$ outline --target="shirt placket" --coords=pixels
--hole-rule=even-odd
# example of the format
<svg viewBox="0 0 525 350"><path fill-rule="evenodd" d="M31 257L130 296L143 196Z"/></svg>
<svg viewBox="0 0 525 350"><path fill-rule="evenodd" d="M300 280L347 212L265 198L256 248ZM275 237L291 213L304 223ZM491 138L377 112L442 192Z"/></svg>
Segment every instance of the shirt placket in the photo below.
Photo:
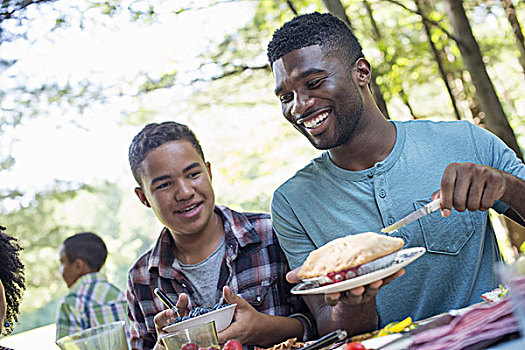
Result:
<svg viewBox="0 0 525 350"><path fill-rule="evenodd" d="M378 163L369 171L368 175L372 182L373 189L375 200L377 204L379 213L384 227L391 225L396 222L395 217L393 210L391 191L390 191L387 185L385 173L381 170L382 164Z"/></svg>
<svg viewBox="0 0 525 350"><path fill-rule="evenodd" d="M228 240L226 248L226 252L225 257L223 261L223 269L221 269L221 276L218 285L220 289L220 294L221 296L219 301L223 303L222 289L225 285L229 286L232 292L237 293L238 291L238 285L235 272L235 260L238 254L238 247L237 243L233 240ZM227 273L222 273L225 269Z"/></svg>

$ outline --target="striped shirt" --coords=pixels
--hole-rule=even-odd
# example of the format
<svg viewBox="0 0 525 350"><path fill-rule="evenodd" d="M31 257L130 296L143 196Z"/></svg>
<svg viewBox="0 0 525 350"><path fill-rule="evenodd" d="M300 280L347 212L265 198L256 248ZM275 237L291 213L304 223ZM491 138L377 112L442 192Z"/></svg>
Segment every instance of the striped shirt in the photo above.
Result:
<svg viewBox="0 0 525 350"><path fill-rule="evenodd" d="M84 275L77 280L71 287L68 294L64 297L59 308L58 314L56 339L90 328L117 321L127 321L125 294L115 286L108 282L106 277L103 273L97 272Z"/></svg>
<svg viewBox="0 0 525 350"><path fill-rule="evenodd" d="M290 294L291 286L284 277L289 270L287 262L273 231L269 214L259 213L239 213L222 206L216 206L215 211L223 218L226 247L226 253L221 266L217 291L217 303L222 295L223 286L228 285L233 292L239 294L260 312L271 315L288 316L304 305L299 298ZM173 241L169 230L164 227L154 247L139 258L129 272L127 293L128 313L131 323L131 341L132 349L152 349L157 339L154 322L154 316L165 308L164 304L156 297L153 291L157 287L166 293L175 303L180 293L188 294L190 303L189 308L197 306L194 295L196 286L192 285L185 276L172 252Z"/></svg>

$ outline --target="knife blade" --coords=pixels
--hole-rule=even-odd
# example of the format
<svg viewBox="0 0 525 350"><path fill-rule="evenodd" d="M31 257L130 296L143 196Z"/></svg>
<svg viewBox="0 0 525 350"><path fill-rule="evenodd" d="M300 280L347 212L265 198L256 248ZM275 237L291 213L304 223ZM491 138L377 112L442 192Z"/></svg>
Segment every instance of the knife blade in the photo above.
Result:
<svg viewBox="0 0 525 350"><path fill-rule="evenodd" d="M439 209L440 207L440 198L436 199L417 210L391 225L382 229L381 232L386 233L390 233L394 232L418 219L427 215Z"/></svg>

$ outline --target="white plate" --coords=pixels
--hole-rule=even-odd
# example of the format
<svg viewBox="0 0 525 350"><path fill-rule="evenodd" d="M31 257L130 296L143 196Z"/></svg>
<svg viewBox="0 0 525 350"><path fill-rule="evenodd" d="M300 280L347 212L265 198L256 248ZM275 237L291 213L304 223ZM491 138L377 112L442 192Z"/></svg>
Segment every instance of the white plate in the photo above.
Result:
<svg viewBox="0 0 525 350"><path fill-rule="evenodd" d="M401 337L401 334L397 333L393 334L391 334L379 337L374 337L363 341L359 341L359 344L360 343L368 349L377 349L384 345L388 344L396 339ZM344 344L341 345L331 350L342 350L344 345ZM399 348L398 350L406 350L406 346L405 348Z"/></svg>
<svg viewBox="0 0 525 350"><path fill-rule="evenodd" d="M363 275L343 281L321 286L319 287L317 283L305 282L300 283L291 289L293 294L315 294L332 293L346 291L358 287L363 286L384 278L393 274L405 266L409 264L424 254L427 250L423 247L414 247L401 250L397 254L394 264L385 268Z"/></svg>
<svg viewBox="0 0 525 350"><path fill-rule="evenodd" d="M176 331L189 328L197 325L202 324L213 321L215 321L216 332L219 332L226 328L231 324L235 310L237 304L231 304L231 305L224 307L220 309L208 312L199 316L195 317L164 327L163 330L169 333L172 333Z"/></svg>
<svg viewBox="0 0 525 350"><path fill-rule="evenodd" d="M393 341L398 338L400 338L402 335L398 333L393 333L395 334L390 334L378 337L374 337L361 342L361 344L367 348L368 349L376 349Z"/></svg>

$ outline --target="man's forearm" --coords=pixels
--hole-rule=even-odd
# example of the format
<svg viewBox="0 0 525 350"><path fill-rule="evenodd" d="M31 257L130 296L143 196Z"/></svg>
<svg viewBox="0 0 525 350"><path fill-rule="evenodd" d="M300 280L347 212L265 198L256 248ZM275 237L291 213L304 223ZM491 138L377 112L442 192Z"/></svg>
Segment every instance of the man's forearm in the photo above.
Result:
<svg viewBox="0 0 525 350"><path fill-rule="evenodd" d="M511 207L513 212L518 215L521 220L517 220L518 218L510 216L513 219L522 225L524 225L525 221L525 181L515 176L508 173L503 172L503 176L505 177L505 190L501 200L507 204Z"/></svg>
<svg viewBox="0 0 525 350"><path fill-rule="evenodd" d="M295 338L302 339L304 330L302 322L295 318L276 316L268 315L264 315L266 320L264 336L257 341L257 345L266 346L271 346L290 338Z"/></svg>

